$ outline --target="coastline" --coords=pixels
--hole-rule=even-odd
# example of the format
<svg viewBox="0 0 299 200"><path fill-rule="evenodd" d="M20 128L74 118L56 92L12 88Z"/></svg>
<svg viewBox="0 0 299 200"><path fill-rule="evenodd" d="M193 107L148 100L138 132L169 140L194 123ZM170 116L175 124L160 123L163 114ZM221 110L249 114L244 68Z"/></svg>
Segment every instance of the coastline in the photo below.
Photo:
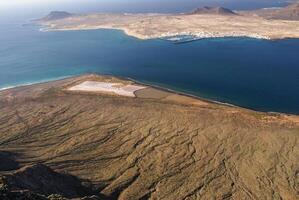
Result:
<svg viewBox="0 0 299 200"><path fill-rule="evenodd" d="M37 23L43 26L42 31L63 31L86 30L109 29L121 30L126 34L133 37L144 40L167 38L174 38L186 35L198 39L232 37L244 37L268 40L275 40L291 38L299 38L299 34L297 28L299 25L299 21L283 20L269 20L258 16L243 14L232 16L212 14L185 15L179 14L172 14L164 15L162 14L150 16L145 14L133 14L129 15L119 14L113 14L96 13L92 14L89 14L77 16L77 15L68 18L51 21L41 21Z"/></svg>
<svg viewBox="0 0 299 200"><path fill-rule="evenodd" d="M171 93L177 95L179 95L187 97L204 102L209 104L213 104L223 106L240 109L245 110L272 115L282 115L299 117L299 114L270 111L264 111L251 108L248 108L236 105L229 103L218 101L206 98L201 97L196 95L185 92L180 91L162 86L157 85L153 83L146 83L129 77L113 75L109 74L91 73L82 73L84 74L69 76L65 76L58 78L37 82L21 85L13 86L6 88L1 88L0 90L0 94L7 91L26 87L35 86L41 85L49 83L54 83L60 81L66 81L86 76L90 75L94 75L103 77L116 78L120 80L126 81L130 81L136 84L156 89L162 91Z"/></svg>
<svg viewBox="0 0 299 200"><path fill-rule="evenodd" d="M154 88L162 91L169 92L175 94L184 96L193 98L207 103L212 103L220 105L228 106L231 107L245 109L249 109L228 103L218 101L206 98L205 98L191 94L184 92L176 90L161 86L151 83L147 83L130 78L126 77L117 77L121 79L126 79L131 81L137 84ZM113 76L116 77L118 76Z"/></svg>
<svg viewBox="0 0 299 200"><path fill-rule="evenodd" d="M85 200L90 199L114 200L165 199L297 199L299 192L299 95L299 65L299 15L298 11L298 37L277 39L245 36L217 36L204 32L194 35L192 27L217 34L226 33L232 34L230 27L224 25L230 22L223 19L224 23L218 27L220 32L214 32L216 24L211 24L211 29L192 21L188 25L190 29L184 32L179 19L173 19L174 15L164 16L172 21L165 26L156 24L162 23L160 14L147 14L153 26L134 24L144 20L145 14L140 14L141 20L136 22L136 14L125 14L129 18L119 15L108 22L109 27L92 29L64 30L52 30L43 25L21 27L17 24L2 27L4 37L0 37L0 70L0 199L34 199L38 200L71 199ZM44 20L73 15L63 11L52 11ZM117 17L121 17L120 26L111 24ZM248 31L241 20L239 32ZM288 33L287 28L277 33ZM220 7L219 14L226 10ZM173 26L169 33L166 28ZM161 36L152 38L156 33ZM274 35L277 31L272 26Z"/></svg>
<svg viewBox="0 0 299 200"><path fill-rule="evenodd" d="M14 85L3 87L0 88L0 94L3 90L4 91L16 88L22 87L31 86L39 84L47 83L55 81L63 80L74 77L79 76L81 75L69 75L67 76L61 76L56 78L44 79L44 80L28 82Z"/></svg>
<svg viewBox="0 0 299 200"><path fill-rule="evenodd" d="M141 40L145 40L160 39L176 43L186 43L186 42L182 42L178 39L178 41L172 41L171 38L179 38L185 36L193 37L194 38L187 42L191 42L204 39L230 38L248 38L266 40L278 40L289 39L292 37L281 37L273 38L256 34L238 34L232 33L224 34L202 33L197 32L197 33L186 32L170 33L166 33L155 35L146 35L138 34L126 28L110 27L105 26L101 27L78 28L68 28L62 29L50 28L45 26L45 27L39 29L39 31L43 32L68 31L78 31L99 30L116 30L121 31L126 35ZM293 39L299 39L299 35L298 37L292 38ZM165 38L169 38L170 39L165 39Z"/></svg>

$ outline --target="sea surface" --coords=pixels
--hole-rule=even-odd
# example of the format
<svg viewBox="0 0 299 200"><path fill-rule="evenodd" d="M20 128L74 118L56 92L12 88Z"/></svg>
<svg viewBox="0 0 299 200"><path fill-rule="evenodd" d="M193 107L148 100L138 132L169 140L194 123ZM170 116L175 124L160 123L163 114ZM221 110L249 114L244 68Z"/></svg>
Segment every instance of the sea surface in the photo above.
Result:
<svg viewBox="0 0 299 200"><path fill-rule="evenodd" d="M0 88L4 88L62 78L92 72L128 77L141 81L196 95L200 97L262 111L282 112L299 114L299 39L290 39L275 41L270 41L245 38L224 38L200 40L188 43L178 44L168 41L156 39L152 40L141 40L125 35L122 31L112 30L100 30L53 32L40 32L39 27L30 25L24 26L20 23L10 23L1 25L0 32Z"/></svg>

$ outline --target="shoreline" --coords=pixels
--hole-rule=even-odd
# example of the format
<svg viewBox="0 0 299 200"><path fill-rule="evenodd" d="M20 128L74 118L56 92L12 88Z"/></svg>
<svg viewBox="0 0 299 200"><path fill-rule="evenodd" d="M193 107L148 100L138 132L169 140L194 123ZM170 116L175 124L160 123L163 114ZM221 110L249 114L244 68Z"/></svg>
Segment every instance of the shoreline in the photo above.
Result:
<svg viewBox="0 0 299 200"><path fill-rule="evenodd" d="M184 92L183 92L176 90L161 86L154 84L149 83L145 83L141 81L136 80L128 77L118 77L119 78L123 79L126 78L126 79L131 81L137 84L149 87L163 91L168 92L175 94L184 96L193 98L207 103L213 103L215 104L227 106L236 108L249 109L235 105L228 103L218 101L206 98L205 98L191 94ZM117 77L117 76L115 76L113 77Z"/></svg>
<svg viewBox="0 0 299 200"><path fill-rule="evenodd" d="M272 38L267 36L263 36L256 34L233 34L235 33L219 35L211 33L190 33L185 32L175 33L164 33L159 35L155 35L149 36L147 35L135 34L131 31L126 28L108 27L101 27L79 28L72 28L58 29L46 27L44 27L39 29L40 32L54 32L75 31L82 31L103 30L114 30L123 32L125 35L141 40L162 40L172 42L176 44L180 44L190 42L194 42L200 40L208 39L229 38L244 38L261 40L272 41L290 39L299 39L299 36L294 38L288 37L282 37ZM189 41L185 42L186 41L172 41L171 38L176 37L180 37L184 36L195 37ZM171 39L164 39L168 37Z"/></svg>
<svg viewBox="0 0 299 200"><path fill-rule="evenodd" d="M274 114L290 116L299 116L299 114L293 113L278 112L272 111L266 111L258 110L251 108L244 107L236 105L229 103L218 101L206 98L201 97L196 95L185 92L180 91L157 85L153 83L147 83L128 77L109 74L91 73L82 73L84 74L76 75L65 76L55 79L53 79L37 82L21 85L13 86L5 88L0 88L0 94L7 91L19 88L32 86L45 84L58 81L64 81L70 79L78 78L82 76L90 75L94 74L95 75L106 77L113 77L126 81L131 81L136 84L153 88L159 90L167 92L178 95L180 95L192 98L196 100L202 101L206 103L214 104L234 108L242 109L251 111L256 112L268 114Z"/></svg>
<svg viewBox="0 0 299 200"><path fill-rule="evenodd" d="M125 35L142 41L153 40L159 40L169 42L174 44L177 45L189 43L196 42L203 40L224 39L248 39L266 41L273 41L271 42L286 40L299 40L299 37L293 37L295 38L289 37L279 38L259 37L244 35L234 35L216 36L196 37L198 36L192 34L186 35L183 34L179 35L164 36L154 37L150 37L148 38L136 36L127 32L126 30L118 28L100 28L80 29L45 29L41 28L37 31L44 32L55 32L76 31L89 31L104 30L119 31L123 33ZM188 36L193 37L195 38L186 41L182 41L178 40L179 41L174 41L170 39L165 39L165 37L179 37L182 36Z"/></svg>
<svg viewBox="0 0 299 200"><path fill-rule="evenodd" d="M29 82L19 84L10 86L2 87L0 89L0 93L4 91L20 87L32 86L34 85L47 83L55 81L64 80L70 78L71 78L78 76L82 76L80 75L69 75L67 76L63 76L56 78L44 79L44 80ZM83 73L82 75L84 75Z"/></svg>

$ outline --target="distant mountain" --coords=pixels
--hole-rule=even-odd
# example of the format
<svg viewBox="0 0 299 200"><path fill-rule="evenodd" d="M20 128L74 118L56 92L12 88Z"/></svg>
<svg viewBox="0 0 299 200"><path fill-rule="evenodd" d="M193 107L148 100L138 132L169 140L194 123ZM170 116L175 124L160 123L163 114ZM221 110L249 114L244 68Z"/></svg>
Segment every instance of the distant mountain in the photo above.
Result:
<svg viewBox="0 0 299 200"><path fill-rule="evenodd" d="M225 15L236 15L238 14L229 9L221 7L210 7L206 6L204 7L195 9L192 11L186 14L192 14L190 15L199 14L208 14Z"/></svg>
<svg viewBox="0 0 299 200"><path fill-rule="evenodd" d="M288 6L284 8L279 9L277 10L273 13L271 18L273 19L277 19L294 20L299 20L299 3L297 3Z"/></svg>
<svg viewBox="0 0 299 200"><path fill-rule="evenodd" d="M50 21L62 19L70 17L74 16L73 15L73 14L63 11L53 11L51 12L46 16L45 17L38 20L36 21Z"/></svg>
<svg viewBox="0 0 299 200"><path fill-rule="evenodd" d="M288 6L282 8L264 9L254 11L250 11L250 13L256 14L259 16L269 19L273 19L288 20L299 20L299 3L295 3Z"/></svg>

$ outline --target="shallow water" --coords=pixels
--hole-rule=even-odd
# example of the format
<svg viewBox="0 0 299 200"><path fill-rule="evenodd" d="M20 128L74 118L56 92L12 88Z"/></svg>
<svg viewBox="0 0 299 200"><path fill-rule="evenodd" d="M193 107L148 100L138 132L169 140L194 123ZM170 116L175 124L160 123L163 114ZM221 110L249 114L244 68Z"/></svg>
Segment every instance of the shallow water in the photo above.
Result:
<svg viewBox="0 0 299 200"><path fill-rule="evenodd" d="M48 80L90 72L94 72L128 77L196 95L201 97L263 111L270 111L292 113L299 113L299 40L293 39L274 41L269 41L245 38L230 38L208 39L177 45L171 42L162 40L150 40L144 41L125 35L122 31L109 30L74 31L62 32L39 32L38 27L28 26L22 26L17 23L4 25L0 29L0 88Z"/></svg>

